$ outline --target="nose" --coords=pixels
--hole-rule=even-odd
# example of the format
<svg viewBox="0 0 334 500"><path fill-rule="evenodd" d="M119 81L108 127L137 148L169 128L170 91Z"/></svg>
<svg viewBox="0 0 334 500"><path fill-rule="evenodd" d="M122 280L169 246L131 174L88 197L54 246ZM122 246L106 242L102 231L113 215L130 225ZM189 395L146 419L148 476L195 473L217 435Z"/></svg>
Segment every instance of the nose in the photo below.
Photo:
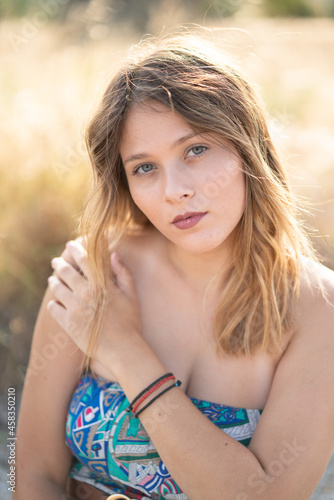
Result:
<svg viewBox="0 0 334 500"><path fill-rule="evenodd" d="M165 170L165 174L164 183L164 192L163 196L164 200L168 203L174 203L179 201L186 197L190 198L194 196L195 192L191 179L189 172L185 172L180 166L174 166Z"/></svg>

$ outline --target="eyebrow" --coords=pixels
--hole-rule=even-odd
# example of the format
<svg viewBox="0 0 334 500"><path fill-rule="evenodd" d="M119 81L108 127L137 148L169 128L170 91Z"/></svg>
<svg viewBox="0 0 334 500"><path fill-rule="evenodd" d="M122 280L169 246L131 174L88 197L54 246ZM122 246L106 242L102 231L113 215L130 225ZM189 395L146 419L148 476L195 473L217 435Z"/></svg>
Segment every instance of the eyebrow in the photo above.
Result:
<svg viewBox="0 0 334 500"><path fill-rule="evenodd" d="M193 131L178 139L172 144L171 148L174 148L181 145L183 143L190 139L199 135L199 133L197 132L193 132ZM141 153L140 153L129 156L123 163L124 166L132 161L136 160L140 160L150 156L150 154L145 152Z"/></svg>

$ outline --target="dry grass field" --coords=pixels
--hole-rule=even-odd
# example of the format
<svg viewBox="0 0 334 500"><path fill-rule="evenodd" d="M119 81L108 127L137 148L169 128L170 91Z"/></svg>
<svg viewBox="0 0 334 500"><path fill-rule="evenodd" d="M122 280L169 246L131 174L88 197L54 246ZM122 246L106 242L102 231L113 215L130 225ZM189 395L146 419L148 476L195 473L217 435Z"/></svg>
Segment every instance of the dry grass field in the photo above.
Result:
<svg viewBox="0 0 334 500"><path fill-rule="evenodd" d="M2 390L10 383L20 387L23 380L33 325L50 270L49 259L59 253L64 242L74 236L77 218L88 188L89 168L82 140L85 125L109 77L127 48L141 39L128 28L115 27L107 32L92 28L88 37L74 24L62 26L52 23L37 27L27 20L3 21L0 25L0 228L0 315L0 361L3 371ZM271 130L286 165L292 185L308 206L311 214L303 216L307 226L315 229L313 240L326 265L334 269L334 20L320 19L306 20L250 19L241 17L231 20L207 24L214 32L218 45L231 55L238 67L255 83L268 108ZM334 497L334 476L324 482L313 499L326 500Z"/></svg>

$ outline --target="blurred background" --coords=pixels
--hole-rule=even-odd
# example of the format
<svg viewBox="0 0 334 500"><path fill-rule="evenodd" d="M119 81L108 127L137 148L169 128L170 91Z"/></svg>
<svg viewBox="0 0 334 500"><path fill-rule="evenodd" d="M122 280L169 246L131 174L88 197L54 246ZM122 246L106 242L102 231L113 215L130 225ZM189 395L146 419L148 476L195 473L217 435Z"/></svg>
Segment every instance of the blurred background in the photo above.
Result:
<svg viewBox="0 0 334 500"><path fill-rule="evenodd" d="M6 396L8 387L15 387L19 395L24 380L34 324L51 270L50 259L60 253L66 241L76 236L76 225L89 186L90 170L82 139L86 124L113 70L130 47L148 35L156 36L180 25L204 27L209 38L213 36L218 46L231 55L233 61L245 75L254 82L268 108L271 132L286 165L293 189L305 200L310 213L302 216L306 226L312 230L312 239L324 262L330 269L334 266L334 0L2 0L0 8L0 335L1 396L0 427L6 422ZM329 470L315 497L324 500L334 497L334 474ZM5 442L5 431L1 431L1 445Z"/></svg>

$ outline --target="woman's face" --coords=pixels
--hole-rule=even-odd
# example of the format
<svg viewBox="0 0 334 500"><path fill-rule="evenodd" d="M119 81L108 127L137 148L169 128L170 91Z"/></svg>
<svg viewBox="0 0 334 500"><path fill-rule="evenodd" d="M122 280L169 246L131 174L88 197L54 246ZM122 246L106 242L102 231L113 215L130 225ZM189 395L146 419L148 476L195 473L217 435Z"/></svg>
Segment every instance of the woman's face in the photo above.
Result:
<svg viewBox="0 0 334 500"><path fill-rule="evenodd" d="M138 207L164 236L185 250L194 253L208 252L231 240L233 232L241 218L245 207L245 183L241 159L236 150L230 142L213 133L197 134L181 116L159 103L143 105L131 108L125 121L120 148L120 152L132 197ZM183 222L173 223L175 216L185 216L186 212L195 212L202 214Z"/></svg>

